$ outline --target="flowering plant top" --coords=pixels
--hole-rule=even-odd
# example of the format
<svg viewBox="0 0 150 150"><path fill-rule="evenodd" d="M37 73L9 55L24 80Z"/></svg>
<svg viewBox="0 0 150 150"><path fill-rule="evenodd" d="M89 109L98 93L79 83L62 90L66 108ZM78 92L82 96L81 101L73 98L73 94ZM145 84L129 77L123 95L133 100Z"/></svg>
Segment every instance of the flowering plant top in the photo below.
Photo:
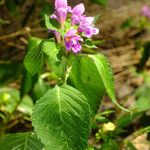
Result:
<svg viewBox="0 0 150 150"><path fill-rule="evenodd" d="M46 91L43 91L41 96L34 106L32 116L32 124L37 135L45 145L46 149L61 150L83 150L87 149L88 141L92 122L92 117L94 117L98 110L103 95L107 92L112 101L123 110L126 110L119 105L116 100L113 74L107 58L101 54L91 50L91 48L96 48L95 43L99 43L100 40L94 41L91 39L93 35L99 34L99 29L95 28L94 22L96 21L97 17L89 17L84 14L85 8L82 3L72 8L68 5L67 0L55 0L55 11L52 15L51 8L46 9L49 5L43 8L43 12L45 19L45 24L49 31L55 35L55 38L41 39L33 37L29 39L29 51L25 57L24 61L25 67L29 74L27 82L22 82L26 85L29 79L32 81L35 77L41 86L41 79L44 84L43 76L48 76L48 82L50 77L55 81L55 85L48 88L47 83L45 87ZM25 95L27 90L30 91L36 84L31 85L29 89L23 88L21 95ZM87 52L83 54L72 55L81 52ZM40 74L45 70L47 72L42 75ZM46 64L44 68L42 64Z"/></svg>
<svg viewBox="0 0 150 150"><path fill-rule="evenodd" d="M95 28L94 21L94 17L89 17L84 14L85 10L83 3L79 4L73 8L72 8L69 6L68 5L67 0L56 0L55 3L55 12L50 17L50 19L54 19L58 21L60 23L61 27L59 31L58 30L54 30L50 28L51 32L53 32L58 42L60 42L61 38L63 41L67 51L73 51L73 53L77 53L81 51L82 47L82 43L87 39L92 37L92 36L97 34L99 33L99 29L97 28ZM61 34L60 31L61 29L64 33L65 34Z"/></svg>

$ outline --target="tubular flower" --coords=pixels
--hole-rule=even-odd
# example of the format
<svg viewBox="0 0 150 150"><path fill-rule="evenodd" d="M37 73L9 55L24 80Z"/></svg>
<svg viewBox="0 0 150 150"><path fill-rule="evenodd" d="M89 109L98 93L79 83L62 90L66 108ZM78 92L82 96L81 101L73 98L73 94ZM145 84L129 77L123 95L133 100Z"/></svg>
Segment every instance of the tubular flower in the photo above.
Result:
<svg viewBox="0 0 150 150"><path fill-rule="evenodd" d="M82 50L80 49L82 48L80 42L78 41L81 41L82 43L83 40L80 36L76 34L78 32L76 30L72 29L70 29L66 34L64 38L65 42L66 49L67 51L71 51L71 50L75 53L77 53Z"/></svg>
<svg viewBox="0 0 150 150"><path fill-rule="evenodd" d="M84 33L83 37L84 36L88 38L91 38L93 34L94 35L95 35L99 33L99 29L94 27L93 20L94 22L94 17L87 17L83 16L80 23L78 30L79 32Z"/></svg>
<svg viewBox="0 0 150 150"><path fill-rule="evenodd" d="M66 48L67 51L72 51L73 53L77 53L81 51L82 47L83 38L82 37L86 38L90 38L94 35L98 34L99 33L99 29L97 28L95 28L94 21L94 17L87 17L85 14L84 16L85 8L83 4L83 3L76 5L73 9L67 4L67 0L55 0L55 10L54 14L53 14L49 17L55 19L61 24L61 29L59 29L56 31L52 31L54 34L58 43L63 39L64 39L64 44ZM66 15L69 13L70 15ZM69 22L70 20L71 19L71 22ZM72 17L70 18L69 18L70 16ZM62 32L59 31L62 30Z"/></svg>
<svg viewBox="0 0 150 150"><path fill-rule="evenodd" d="M72 19L72 25L78 24L81 20L83 14L85 10L85 8L82 2L81 4L79 4L73 8L71 12L72 14L71 21Z"/></svg>
<svg viewBox="0 0 150 150"><path fill-rule="evenodd" d="M99 33L99 29L95 28L94 27L94 23L93 25L94 19L94 17L85 17L87 16L83 15L85 10L85 8L83 4L82 3L78 5L73 8L71 14L72 12L72 18L71 16L72 24L72 25L79 24L79 26L78 31L82 33L83 32L85 37L90 38L93 36L91 35L95 35Z"/></svg>
<svg viewBox="0 0 150 150"><path fill-rule="evenodd" d="M143 16L150 18L150 8L149 7L145 5L145 6L142 7L142 12L141 12Z"/></svg>
<svg viewBox="0 0 150 150"><path fill-rule="evenodd" d="M68 10L70 7L68 7L67 0L55 0L55 13L51 15L50 19L51 18L56 19L63 25L66 19Z"/></svg>

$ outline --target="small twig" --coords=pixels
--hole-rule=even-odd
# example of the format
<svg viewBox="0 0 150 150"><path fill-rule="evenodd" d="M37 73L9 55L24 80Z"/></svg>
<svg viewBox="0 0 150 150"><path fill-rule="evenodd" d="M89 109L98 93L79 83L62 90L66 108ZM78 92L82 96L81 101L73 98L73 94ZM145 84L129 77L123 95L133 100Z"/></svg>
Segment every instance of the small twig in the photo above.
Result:
<svg viewBox="0 0 150 150"><path fill-rule="evenodd" d="M25 48L25 46L19 45L12 42L6 41L8 42L2 42L2 43L12 47L16 47L16 48L24 50Z"/></svg>
<svg viewBox="0 0 150 150"><path fill-rule="evenodd" d="M4 40L17 37L18 36L27 34L35 32L44 31L42 28L32 29L28 28L30 27L25 27L27 28L22 29L19 31L12 33L6 35L0 36L0 40Z"/></svg>

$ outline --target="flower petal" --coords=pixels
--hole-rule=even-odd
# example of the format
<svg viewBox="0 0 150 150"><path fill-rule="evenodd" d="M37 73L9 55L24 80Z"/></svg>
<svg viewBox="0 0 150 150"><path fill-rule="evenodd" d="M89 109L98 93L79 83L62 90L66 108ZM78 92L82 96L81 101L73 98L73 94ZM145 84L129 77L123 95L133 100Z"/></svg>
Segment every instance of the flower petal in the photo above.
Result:
<svg viewBox="0 0 150 150"><path fill-rule="evenodd" d="M97 28L93 28L93 33L94 35L99 34L99 29Z"/></svg>
<svg viewBox="0 0 150 150"><path fill-rule="evenodd" d="M74 29L69 30L66 34L65 37L71 37L75 35L77 31Z"/></svg>
<svg viewBox="0 0 150 150"><path fill-rule="evenodd" d="M67 8L67 4L68 6L67 1L68 0L55 0L55 9L62 8Z"/></svg>
<svg viewBox="0 0 150 150"><path fill-rule="evenodd" d="M79 53L77 52L81 51L82 47L81 47L80 43L77 44L72 46L72 49L74 53Z"/></svg>
<svg viewBox="0 0 150 150"><path fill-rule="evenodd" d="M58 21L61 23L62 23L66 20L67 14L67 10L63 8L60 8L56 10L56 16L58 17Z"/></svg>
<svg viewBox="0 0 150 150"><path fill-rule="evenodd" d="M74 15L80 16L84 13L85 9L84 4L82 3L80 4L79 4L73 8L72 13Z"/></svg>
<svg viewBox="0 0 150 150"><path fill-rule="evenodd" d="M49 17L52 19L58 19L56 15L54 14L53 14Z"/></svg>

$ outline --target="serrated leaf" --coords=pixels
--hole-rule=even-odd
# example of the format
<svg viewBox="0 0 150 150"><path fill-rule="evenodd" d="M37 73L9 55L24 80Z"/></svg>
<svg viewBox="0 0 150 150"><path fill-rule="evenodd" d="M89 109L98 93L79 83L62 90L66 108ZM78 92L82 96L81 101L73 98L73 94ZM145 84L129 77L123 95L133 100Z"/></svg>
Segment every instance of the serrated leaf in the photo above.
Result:
<svg viewBox="0 0 150 150"><path fill-rule="evenodd" d="M91 58L92 58L93 61L96 67L99 74L102 79L103 83L108 94L111 99L117 106L126 111L129 111L127 110L121 106L120 106L116 100L115 93L114 83L114 79L113 75L112 70L108 61L104 55L100 54L95 54L97 55L87 55Z"/></svg>
<svg viewBox="0 0 150 150"><path fill-rule="evenodd" d="M67 83L79 90L80 91L85 95L88 100L88 102L91 108L93 114L96 114L97 111L101 102L102 97L105 93L105 88L102 80L100 76L94 63L91 58L90 58L86 55L81 55L83 56L78 56L74 62L71 69L69 77Z"/></svg>
<svg viewBox="0 0 150 150"><path fill-rule="evenodd" d="M33 49L29 51L27 55L25 56L24 63L25 66L29 73L30 71L31 75L34 75L40 71L42 67L43 63L43 53L40 47L41 46L37 46L33 48Z"/></svg>
<svg viewBox="0 0 150 150"><path fill-rule="evenodd" d="M7 135L2 139L0 141L0 150L43 150L44 146L43 145L40 141L35 134L31 133L20 133L16 134L11 134Z"/></svg>
<svg viewBox="0 0 150 150"><path fill-rule="evenodd" d="M90 126L90 119L91 121L90 115L89 104L88 106L87 101L83 94L78 91L75 89L67 85L65 85L61 87L56 86L54 89L48 91L42 98L38 100L34 107L32 117L32 122L35 130L37 134L38 135L49 150L85 150L87 146L87 141L89 136Z"/></svg>
<svg viewBox="0 0 150 150"><path fill-rule="evenodd" d="M24 68L22 81L21 86L20 96L21 98L26 94L30 92L33 88L35 84L38 79L38 75L36 74L33 76ZM35 37L30 37L28 41L27 52L29 52L36 47L38 47L42 40L42 39Z"/></svg>
<svg viewBox="0 0 150 150"><path fill-rule="evenodd" d="M51 58L55 59L53 60L59 60L57 58L58 50L56 45L54 39L48 39L50 40L46 40L42 41L41 46L41 50L47 55Z"/></svg>
<svg viewBox="0 0 150 150"><path fill-rule="evenodd" d="M31 36L28 41L27 52L28 52L33 49L33 48L37 46L41 43L42 39L37 37L33 37Z"/></svg>
<svg viewBox="0 0 150 150"><path fill-rule="evenodd" d="M107 92L111 99L114 100L116 99L115 94L114 81L113 74L108 61L104 56L100 54L95 54L97 55L89 55L89 57L93 59L94 63L95 64L100 76L101 76L102 79L105 86Z"/></svg>

